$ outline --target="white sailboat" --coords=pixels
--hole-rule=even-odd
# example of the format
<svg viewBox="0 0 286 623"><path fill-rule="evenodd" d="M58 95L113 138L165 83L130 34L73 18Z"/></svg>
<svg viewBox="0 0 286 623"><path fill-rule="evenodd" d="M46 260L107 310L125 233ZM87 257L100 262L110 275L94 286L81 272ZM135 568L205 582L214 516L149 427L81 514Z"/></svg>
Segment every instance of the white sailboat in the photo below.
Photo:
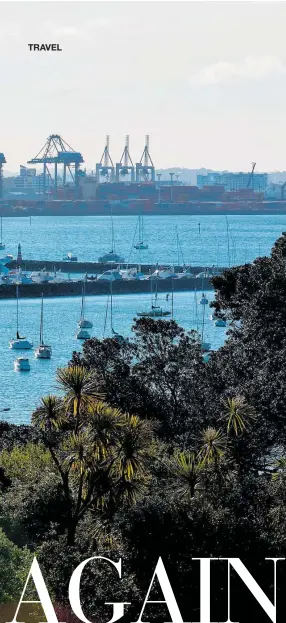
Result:
<svg viewBox="0 0 286 623"><path fill-rule="evenodd" d="M114 230L112 213L111 216L111 224L112 244L111 251L104 254L97 259L101 263L110 263L108 262L115 263L124 263L124 258L117 254L115 250Z"/></svg>
<svg viewBox="0 0 286 623"><path fill-rule="evenodd" d="M40 331L40 342L39 346L35 349L35 356L36 358L45 359L50 359L52 354L52 350L51 346L47 345L44 343L43 332L43 293L42 296L41 310Z"/></svg>
<svg viewBox="0 0 286 623"><path fill-rule="evenodd" d="M125 342L126 341L124 337L115 331L113 325L113 292L112 281L110 281L110 313L111 329L112 335L115 340L119 343L121 344Z"/></svg>
<svg viewBox="0 0 286 623"><path fill-rule="evenodd" d="M147 245L144 241L144 231L143 220L143 216L141 213L138 218L138 237L139 235L138 244L137 242L134 246L135 249L140 250L144 250L148 249L148 243Z"/></svg>
<svg viewBox="0 0 286 623"><path fill-rule="evenodd" d="M5 244L3 242L3 237L2 232L3 234L2 227L2 222L3 218L1 215L0 222L0 250L4 250L5 248Z"/></svg>
<svg viewBox="0 0 286 623"><path fill-rule="evenodd" d="M85 318L84 316L85 308L85 284L84 282L82 289L82 299L81 312L80 319L78 322L78 327L81 329L86 329L91 328L93 327L93 323Z"/></svg>
<svg viewBox="0 0 286 623"><path fill-rule="evenodd" d="M203 306L203 312L201 325L201 329L200 331L198 309L197 292L195 288L194 298L195 310L195 319L197 339L197 344L200 346L202 353L207 353L212 350L211 349L211 345L210 343L205 341L204 339L205 329L205 318L206 308L207 307Z"/></svg>
<svg viewBox="0 0 286 623"><path fill-rule="evenodd" d="M150 281L151 287L151 309L146 311L138 312L136 313L140 317L152 317L154 318L170 316L171 312L167 310L163 310L161 306L157 304L158 300L158 296L157 287L158 285L156 281L156 291L154 296L153 298L152 287L152 280Z"/></svg>
<svg viewBox="0 0 286 623"><path fill-rule="evenodd" d="M21 337L19 333L19 288L17 284L16 288L17 310L16 331L16 338L10 341L9 344L10 348L16 350L27 350L32 349L33 345L26 337Z"/></svg>

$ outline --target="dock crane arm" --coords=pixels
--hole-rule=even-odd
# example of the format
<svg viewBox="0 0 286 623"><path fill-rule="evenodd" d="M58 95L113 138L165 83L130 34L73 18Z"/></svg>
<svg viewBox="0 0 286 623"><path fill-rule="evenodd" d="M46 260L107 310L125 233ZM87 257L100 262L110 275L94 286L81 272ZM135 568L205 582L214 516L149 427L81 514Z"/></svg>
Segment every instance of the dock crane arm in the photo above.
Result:
<svg viewBox="0 0 286 623"><path fill-rule="evenodd" d="M247 185L247 189L249 188L253 177L254 171L256 164L254 161L252 164L252 168L248 181Z"/></svg>

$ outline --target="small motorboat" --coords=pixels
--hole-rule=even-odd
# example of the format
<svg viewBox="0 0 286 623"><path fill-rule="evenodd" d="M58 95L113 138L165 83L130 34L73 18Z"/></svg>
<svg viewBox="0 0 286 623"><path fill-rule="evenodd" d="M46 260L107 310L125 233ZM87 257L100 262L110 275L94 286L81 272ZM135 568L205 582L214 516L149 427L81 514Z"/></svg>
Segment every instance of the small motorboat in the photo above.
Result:
<svg viewBox="0 0 286 623"><path fill-rule="evenodd" d="M121 274L118 270L114 270L110 269L111 270L108 270L99 275L98 276L98 280L111 281L118 280L122 280L123 278Z"/></svg>
<svg viewBox="0 0 286 623"><path fill-rule="evenodd" d="M32 272L30 276L32 282L41 284L42 283L47 283L53 280L54 279L54 275L48 271L42 270L37 272Z"/></svg>
<svg viewBox="0 0 286 623"><path fill-rule="evenodd" d="M18 357L14 362L14 370L17 371L30 371L30 363L28 358L22 357Z"/></svg>
<svg viewBox="0 0 286 623"><path fill-rule="evenodd" d="M69 251L65 257L63 257L63 261L77 262L78 260L77 256L75 256L70 252Z"/></svg>
<svg viewBox="0 0 286 623"><path fill-rule="evenodd" d="M86 329L82 328L80 328L76 335L77 339L84 340L90 339L90 337L91 337L89 333Z"/></svg>
<svg viewBox="0 0 286 623"><path fill-rule="evenodd" d="M173 267L163 267L155 270L153 274L150 275L149 279L153 280L154 279L176 279L177 277L177 273L175 272Z"/></svg>

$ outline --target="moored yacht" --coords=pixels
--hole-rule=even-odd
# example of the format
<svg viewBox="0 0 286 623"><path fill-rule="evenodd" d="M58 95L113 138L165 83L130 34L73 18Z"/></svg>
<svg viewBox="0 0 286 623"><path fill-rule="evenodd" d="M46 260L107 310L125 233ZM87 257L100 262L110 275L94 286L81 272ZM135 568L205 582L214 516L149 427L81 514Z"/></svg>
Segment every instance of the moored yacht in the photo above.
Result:
<svg viewBox="0 0 286 623"><path fill-rule="evenodd" d="M16 289L17 308L16 323L16 338L11 340L10 339L9 345L11 349L18 350L28 350L32 348L33 347L33 343L29 341L26 337L21 337L19 333L19 289L17 284Z"/></svg>
<svg viewBox="0 0 286 623"><path fill-rule="evenodd" d="M152 305L150 310L148 311L137 312L138 317L161 317L170 316L172 312L165 310L163 310L162 307Z"/></svg>
<svg viewBox="0 0 286 623"><path fill-rule="evenodd" d="M81 329L86 329L91 328L93 327L93 323L85 318L84 314L85 310L85 283L84 281L82 288L82 296L81 313L80 318L78 322L78 327Z"/></svg>
<svg viewBox="0 0 286 623"><path fill-rule="evenodd" d="M40 332L40 341L39 345L35 350L35 357L38 359L50 359L52 354L52 350L51 346L44 343L43 334L43 293L42 296L41 311Z"/></svg>
<svg viewBox="0 0 286 623"><path fill-rule="evenodd" d="M202 305L208 305L208 300L205 294L203 292L201 299L199 300L199 304Z"/></svg>
<svg viewBox="0 0 286 623"><path fill-rule="evenodd" d="M91 337L89 333L86 329L82 328L80 328L76 335L77 339L85 340L90 338Z"/></svg>

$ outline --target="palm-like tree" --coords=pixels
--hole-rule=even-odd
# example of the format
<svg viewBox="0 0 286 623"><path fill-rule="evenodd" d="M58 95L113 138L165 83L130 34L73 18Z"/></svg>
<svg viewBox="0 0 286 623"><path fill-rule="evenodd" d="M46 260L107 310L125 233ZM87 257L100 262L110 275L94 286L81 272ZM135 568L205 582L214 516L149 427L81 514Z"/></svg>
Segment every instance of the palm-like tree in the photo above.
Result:
<svg viewBox="0 0 286 623"><path fill-rule="evenodd" d="M80 410L96 400L98 400L103 397L98 390L97 380L94 374L84 367L82 366L71 366L57 370L57 380L59 388L65 391L64 401L67 409L67 411L72 411L77 420L79 419Z"/></svg>
<svg viewBox="0 0 286 623"><path fill-rule="evenodd" d="M226 420L227 424L227 432L228 434L233 430L236 436L241 435L251 423L255 418L255 412L253 408L248 404L244 397L240 396L229 398L223 403L223 409L221 419Z"/></svg>
<svg viewBox="0 0 286 623"><path fill-rule="evenodd" d="M89 436L93 446L93 452L97 461L102 460L106 460L111 450L111 448L115 446L117 442L119 430L124 426L125 420L124 416L120 410L109 406L108 404L101 401L95 401L97 402L90 403L87 408L87 416L89 424Z"/></svg>
<svg viewBox="0 0 286 623"><path fill-rule="evenodd" d="M48 432L59 430L62 425L66 419L65 414L63 408L63 401L56 396L52 395L48 395L41 398L40 404L35 411L32 416L32 420L33 424L37 426L41 430Z"/></svg>
<svg viewBox="0 0 286 623"><path fill-rule="evenodd" d="M280 457L280 458L276 460L273 466L274 470L275 470L272 475L272 480L275 482L281 483L285 482L286 472L286 457Z"/></svg>
<svg viewBox="0 0 286 623"><path fill-rule="evenodd" d="M154 425L148 420L141 420L138 416L130 415L124 415L124 422L119 435L119 439L113 469L115 469L119 477L126 482L130 481L138 476L144 476L147 472L147 465L149 464L150 456L155 449L153 445L154 435Z"/></svg>
<svg viewBox="0 0 286 623"><path fill-rule="evenodd" d="M211 427L209 427L203 431L202 436L202 444L198 454L198 458L200 463L203 467L208 464L213 462L217 466L220 459L224 456L226 445L226 438L219 429L217 430Z"/></svg>
<svg viewBox="0 0 286 623"><path fill-rule="evenodd" d="M202 465L198 458L197 454L194 452L183 452L177 451L169 464L169 468L172 474L177 479L177 486L175 486L175 493L182 498L191 499L194 497L196 490L199 490L202 469Z"/></svg>

